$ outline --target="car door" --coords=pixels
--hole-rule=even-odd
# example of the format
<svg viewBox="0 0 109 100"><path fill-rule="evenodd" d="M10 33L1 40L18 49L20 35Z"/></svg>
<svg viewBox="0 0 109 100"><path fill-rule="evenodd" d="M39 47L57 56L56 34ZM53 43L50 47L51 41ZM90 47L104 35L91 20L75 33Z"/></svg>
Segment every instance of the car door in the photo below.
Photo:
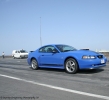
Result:
<svg viewBox="0 0 109 100"><path fill-rule="evenodd" d="M40 57L39 56L40 64L41 66L56 67L56 66L61 67L62 66L62 57L61 57L62 54L58 52L58 50L54 46L47 46L41 49L43 49L42 52L40 52ZM39 51L40 51L40 50Z"/></svg>
<svg viewBox="0 0 109 100"><path fill-rule="evenodd" d="M19 58L20 56L20 55L19 51L16 51L14 55L15 58Z"/></svg>

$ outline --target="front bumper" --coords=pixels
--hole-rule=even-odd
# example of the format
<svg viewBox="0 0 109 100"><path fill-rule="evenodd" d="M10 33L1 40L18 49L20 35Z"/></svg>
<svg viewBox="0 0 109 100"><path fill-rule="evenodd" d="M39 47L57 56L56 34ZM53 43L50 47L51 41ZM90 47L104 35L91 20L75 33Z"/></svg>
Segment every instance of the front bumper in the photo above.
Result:
<svg viewBox="0 0 109 100"><path fill-rule="evenodd" d="M102 58L104 59L89 59L91 60L87 59L82 59L78 61L79 65L79 68L82 69L95 69L99 68L104 67L106 66L107 58ZM104 62L101 61L104 60Z"/></svg>
<svg viewBox="0 0 109 100"><path fill-rule="evenodd" d="M20 57L25 58L29 57L27 56L29 55L20 55Z"/></svg>

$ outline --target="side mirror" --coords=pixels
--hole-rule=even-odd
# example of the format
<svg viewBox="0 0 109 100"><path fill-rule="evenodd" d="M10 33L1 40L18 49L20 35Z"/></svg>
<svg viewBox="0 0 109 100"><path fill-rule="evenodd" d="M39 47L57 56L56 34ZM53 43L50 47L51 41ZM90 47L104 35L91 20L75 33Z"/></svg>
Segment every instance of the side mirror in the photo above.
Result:
<svg viewBox="0 0 109 100"><path fill-rule="evenodd" d="M57 53L57 51L55 50L53 50L52 53Z"/></svg>

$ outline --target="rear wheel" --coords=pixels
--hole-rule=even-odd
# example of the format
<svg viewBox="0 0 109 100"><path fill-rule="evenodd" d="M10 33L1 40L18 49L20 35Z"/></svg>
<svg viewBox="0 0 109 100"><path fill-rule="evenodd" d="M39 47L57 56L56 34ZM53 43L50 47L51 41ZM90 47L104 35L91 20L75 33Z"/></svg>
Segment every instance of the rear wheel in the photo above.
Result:
<svg viewBox="0 0 109 100"><path fill-rule="evenodd" d="M31 64L31 68L35 70L39 69L38 68L38 62L34 59L32 59Z"/></svg>
<svg viewBox="0 0 109 100"><path fill-rule="evenodd" d="M14 55L13 54L13 59L15 59Z"/></svg>
<svg viewBox="0 0 109 100"><path fill-rule="evenodd" d="M66 60L65 64L65 68L66 72L70 73L71 74L75 74L78 70L78 65L75 59L74 58L70 58Z"/></svg>
<svg viewBox="0 0 109 100"><path fill-rule="evenodd" d="M21 55L19 58L22 59Z"/></svg>

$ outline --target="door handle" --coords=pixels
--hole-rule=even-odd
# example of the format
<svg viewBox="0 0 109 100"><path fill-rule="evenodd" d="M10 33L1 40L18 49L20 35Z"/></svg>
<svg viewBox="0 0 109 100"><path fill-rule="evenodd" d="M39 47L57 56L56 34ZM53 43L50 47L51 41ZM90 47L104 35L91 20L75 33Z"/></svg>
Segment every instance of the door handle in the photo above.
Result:
<svg viewBox="0 0 109 100"><path fill-rule="evenodd" d="M40 55L43 56L45 55Z"/></svg>

